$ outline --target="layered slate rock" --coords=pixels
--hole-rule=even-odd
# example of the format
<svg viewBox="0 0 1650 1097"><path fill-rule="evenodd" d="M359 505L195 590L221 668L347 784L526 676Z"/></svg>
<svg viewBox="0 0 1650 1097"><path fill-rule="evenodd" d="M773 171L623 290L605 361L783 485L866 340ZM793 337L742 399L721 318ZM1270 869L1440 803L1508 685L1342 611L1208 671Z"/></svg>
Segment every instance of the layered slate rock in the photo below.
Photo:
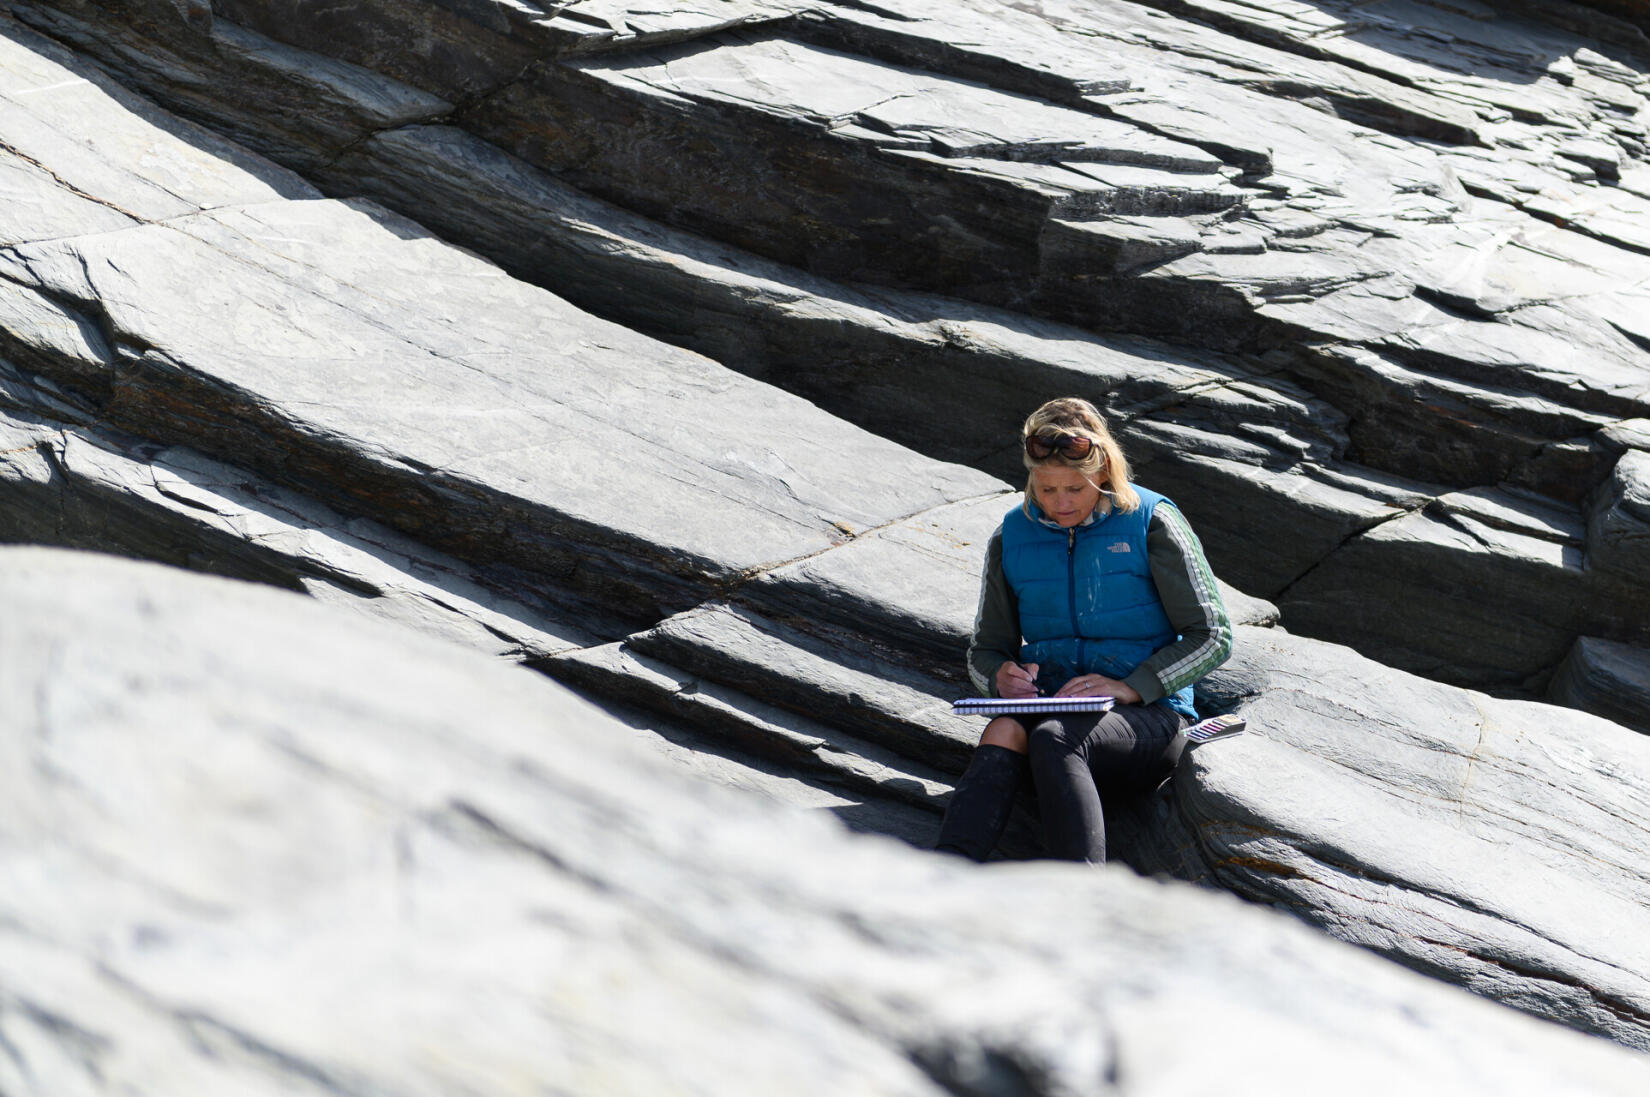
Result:
<svg viewBox="0 0 1650 1097"><path fill-rule="evenodd" d="M1279 604L1289 625L1456 683L1539 697L1578 635L1642 645L1650 615L1634 556L1611 568L1581 509L1627 451L1616 424L1645 415L1650 369L1645 313L1645 50L1598 11L1575 6L1412 2L1297 4L1047 0L1034 6L895 0L875 6L730 2L673 14L631 5L399 4L288 4L138 5L145 18L126 22L91 0L12 4L14 12L170 104L299 169L334 195L370 194L581 305L785 387L874 430L1013 479L1017 465L1001 442L1037 400L1078 390L1103 401L1154 485L1190 512L1224 575ZM1484 621L1517 621L1519 640L1505 643ZM1175 346L1116 335L1117 329L1173 338ZM317 103L301 121L284 103ZM1423 607L1422 626L1393 606Z"/></svg>
<svg viewBox="0 0 1650 1097"><path fill-rule="evenodd" d="M184 448L162 446L20 412L0 412L0 538L104 550L304 592L324 601L363 610L510 660L543 658L595 644L595 638L547 603L507 595L476 580L464 564L370 520L351 519L271 481Z"/></svg>
<svg viewBox="0 0 1650 1097"><path fill-rule="evenodd" d="M7 24L7 114L71 133L89 106L112 117L61 166L27 148L5 162L30 199L25 227L0 250L0 390L7 408L0 480L12 537L99 545L323 593L521 659L625 708L630 724L658 724L655 749L714 776L921 843L979 727L949 714L976 592L981 545L1014 498L1001 481L878 437L717 363L597 319L365 200L322 200L300 179L238 150L200 191L170 165L222 143L122 93L68 54ZM847 291L829 301L860 335L877 317L883 346L930 344L935 361L1030 363L1049 384L1112 376L1154 485L1169 482L1183 438L1219 443L1217 467L1266 468L1284 553L1293 539L1433 523L1471 530L1459 550L1534 575L1576 563L1568 512L1506 490L1445 492L1397 476L1335 467L1334 406L1255 361L1168 355L1150 372L1151 344L1109 341L980 306L936 319L955 299ZM1275 902L1264 864L1221 875L1159 844L1232 802L1234 817L1295 839L1311 855L1332 841L1341 864L1383 866L1412 813L1402 793L1454 786L1455 756L1437 749L1399 771L1379 757L1394 735L1424 734L1439 707L1474 706L1478 696L1413 682L1331 648L1280 638L1255 640L1242 671L1288 701L1287 677L1354 699L1366 679L1422 698L1401 718L1356 730L1377 760L1322 787L1373 805L1339 829L1312 830L1269 768L1226 771L1217 745L1178 787L1172 813L1119 843L1134 858ZM1563 1022L1640 1044L1643 959L1605 920L1596 937L1539 893L1525 906L1495 878L1463 872L1427 937L1482 959L1449 965L1428 953L1427 969ZM1564 885L1575 866L1545 846L1626 849L1583 881L1600 894L1635 897L1642 884L1631 853L1646 774L1617 728L1585 720L1567 740L1606 759L1627 803L1612 820L1578 813L1561 833L1523 788L1458 813L1507 814L1496 837ZM1603 540L1624 550L1598 567L1628 575L1639 511L1629 452L1644 448L1631 424L1615 424L1564 457L1626 470L1587 501ZM1420 961L1384 938L1405 931L1376 907L1349 923L1333 886L1291 894L1300 911L1332 932ZM707 295L725 302L756 286L759 316L786 291L772 263L727 275ZM1257 743L1274 722L1301 742L1323 734L1328 701L1253 714ZM1298 479L1255 456L1260 446L1300 445L1331 463ZM630 247L606 220L560 236L566 255ZM387 135L375 150L431 139L475 152L453 129L421 126ZM657 232L630 253L659 268L682 236ZM738 269L738 252L706 246L692 271ZM1241 678L1203 696L1214 709L1247 704ZM1419 854L1386 871L1436 893ZM787 339L832 315L809 293ZM545 177L524 166L499 191L532 194ZM1579 794L1594 798L1602 767L1567 770ZM1035 853L1035 837L1021 817L1007 852ZM1507 721L1545 721L1551 708L1509 704ZM1284 425L1321 420L1307 445ZM1542 952L1524 936L1534 925L1554 943ZM1253 604L1244 619L1277 616Z"/></svg>
<svg viewBox="0 0 1650 1097"><path fill-rule="evenodd" d="M1537 5L1525 0L1489 0L1490 6L1541 15L1582 32L1612 33L1628 44L1637 44L1650 26L1650 6L1642 0L1577 0L1573 3ZM1599 18L1592 13L1602 13L1606 18Z"/></svg>
<svg viewBox="0 0 1650 1097"><path fill-rule="evenodd" d="M587 629L615 625L498 588L460 562L369 520L351 519L264 478L177 447L166 447L14 412L0 412L0 538L111 551L290 589L360 615L385 620L509 661L536 664L586 686L676 768L799 807L831 812L852 826L924 846L931 841L945 785L916 800L896 794L910 769L923 765L908 757L877 769L855 754L797 752L799 717L667 667L621 657L619 672L596 677L584 670L616 658L619 647ZM1004 851L1033 855L1039 847L1026 819ZM925 708L956 687L932 682ZM821 725L830 738L843 733Z"/></svg>
<svg viewBox="0 0 1650 1097"><path fill-rule="evenodd" d="M16 246L0 259L12 300L5 349L17 364L64 386L81 385L105 421L155 439L190 443L311 490L468 558L557 575L619 612L644 616L928 507L998 489L989 477L922 459L870 435L842 427L823 443L817 410L708 362L593 319L371 206L322 202L227 209L110 234ZM20 320L54 310L71 339ZM432 302L421 291L437 284L444 295Z"/></svg>
<svg viewBox="0 0 1650 1097"><path fill-rule="evenodd" d="M0 350L20 369L74 392L101 421L157 441L185 443L293 483L469 558L563 575L569 588L597 592L616 611L656 616L666 607L929 507L999 489L988 477L920 458L696 356L601 322L368 204L290 201L226 204L208 198L111 230L18 241L0 254ZM170 149L181 142L150 124L131 139ZM65 186L50 201L84 201Z"/></svg>
<svg viewBox="0 0 1650 1097"><path fill-rule="evenodd" d="M322 202L295 177L242 152L193 172L178 169L222 143L174 120L69 66L42 43L7 55L13 95L42 115L41 130L73 131L88 102L112 104L99 143L49 170L27 160L18 175L37 187L7 243L0 400L14 409L0 417L0 537L114 550L298 589L506 656L545 664L570 651L596 648L704 598L733 592L763 572L970 491L994 500L1003 487L985 475L919 457L702 359L599 322L374 208ZM839 808L860 825L927 842L941 786L918 808L868 794L854 759L838 755L835 767L795 766L792 727L761 721L759 736L711 711L648 717L673 742L703 751L719 775L810 805ZM646 703L659 672L630 667L604 691L631 705ZM924 641L949 678L935 693L958 693L954 639ZM659 568L627 555L626 540Z"/></svg>
<svg viewBox="0 0 1650 1097"><path fill-rule="evenodd" d="M1650 956L1638 927L1650 892L1644 849L1650 837L1650 740L1622 726L1556 706L1509 701L1443 686L1377 665L1343 648L1270 630L1240 629L1234 658L1202 683L1205 698L1233 706L1251 722L1246 735L1194 748L1175 775L1171 803L1142 804L1120 823L1138 843L1132 858L1142 867L1218 884L1250 898L1294 912L1334 934L1494 998L1641 1049L1650 1048Z"/></svg>
<svg viewBox="0 0 1650 1097"><path fill-rule="evenodd" d="M1650 648L1584 636L1577 640L1555 677L1550 691L1553 701L1599 714L1645 732L1650 732L1650 726L1643 722L1642 715L1650 701Z"/></svg>
<svg viewBox="0 0 1650 1097"><path fill-rule="evenodd" d="M1039 1095L1210 1085L1307 1094L1346 1072L1428 1092L1636 1094L1647 1084L1643 1059L1477 1001L1225 897L1113 873L1030 865L988 872L845 835L819 820L691 781L635 752L626 729L542 678L274 591L101 557L9 549L0 568L0 681L12 704L0 716L7 811L0 813L0 863L13 886L0 895L7 1091L38 1094L108 1089L280 1093L701 1089L721 1093L944 1094L1001 1088ZM1196 1057L1176 1053L1188 1013L1218 1011ZM1282 1040L1291 1048L1291 1072L1251 1051ZM998 909L1005 884L1015 893L1015 918Z"/></svg>

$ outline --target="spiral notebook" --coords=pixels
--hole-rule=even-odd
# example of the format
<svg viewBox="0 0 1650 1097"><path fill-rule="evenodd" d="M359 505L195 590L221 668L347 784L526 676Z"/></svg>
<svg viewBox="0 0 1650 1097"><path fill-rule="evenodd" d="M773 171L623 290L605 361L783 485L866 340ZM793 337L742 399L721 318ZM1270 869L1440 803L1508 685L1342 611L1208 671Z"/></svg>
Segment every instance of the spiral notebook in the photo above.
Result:
<svg viewBox="0 0 1650 1097"><path fill-rule="evenodd" d="M1114 706L1114 699L1106 696L1090 697L964 698L953 702L953 710L960 715L984 715L988 716L1030 714L1047 714L1081 712L1105 712Z"/></svg>

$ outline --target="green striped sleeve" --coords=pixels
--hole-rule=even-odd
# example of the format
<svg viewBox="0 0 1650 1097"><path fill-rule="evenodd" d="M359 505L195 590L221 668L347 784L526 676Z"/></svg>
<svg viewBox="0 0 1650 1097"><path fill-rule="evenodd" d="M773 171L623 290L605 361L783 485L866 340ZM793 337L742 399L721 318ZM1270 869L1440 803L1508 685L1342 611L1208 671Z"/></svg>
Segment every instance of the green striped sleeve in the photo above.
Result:
<svg viewBox="0 0 1650 1097"><path fill-rule="evenodd" d="M1148 702L1177 691L1209 673L1225 661L1231 652L1233 633L1216 581L1196 536L1182 514L1173 505L1163 501L1155 508L1148 531L1148 550L1153 578L1168 618L1180 638L1151 655L1126 681Z"/></svg>
<svg viewBox="0 0 1650 1097"><path fill-rule="evenodd" d="M1002 663L1019 659L1021 639L1016 599L1006 580L1001 563L1001 529L994 532L988 543L982 573L980 593L971 640L967 654L967 669L972 683L982 696L996 696L995 676Z"/></svg>

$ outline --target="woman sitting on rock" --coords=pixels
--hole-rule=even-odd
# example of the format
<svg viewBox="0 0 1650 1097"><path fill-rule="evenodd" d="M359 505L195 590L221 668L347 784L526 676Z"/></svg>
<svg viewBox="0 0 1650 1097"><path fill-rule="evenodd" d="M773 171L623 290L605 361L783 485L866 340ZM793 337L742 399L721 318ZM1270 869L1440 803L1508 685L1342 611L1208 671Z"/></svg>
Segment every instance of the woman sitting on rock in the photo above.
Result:
<svg viewBox="0 0 1650 1097"><path fill-rule="evenodd" d="M1039 407L1023 424L1024 462L1030 473L1023 503L1008 513L988 544L980 600L968 657L969 675L981 693L1008 698L1111 696L1117 703L1109 712L994 718L987 726L946 811L936 848L984 861L1002 834L1029 759L1050 857L1098 863L1107 859L1101 796L1147 791L1167 776L1185 742L1180 732L1193 719L1192 683L1224 662L1231 650L1232 631L1213 575L1186 520L1167 498L1131 484L1126 459L1094 407L1085 400L1063 397Z"/></svg>

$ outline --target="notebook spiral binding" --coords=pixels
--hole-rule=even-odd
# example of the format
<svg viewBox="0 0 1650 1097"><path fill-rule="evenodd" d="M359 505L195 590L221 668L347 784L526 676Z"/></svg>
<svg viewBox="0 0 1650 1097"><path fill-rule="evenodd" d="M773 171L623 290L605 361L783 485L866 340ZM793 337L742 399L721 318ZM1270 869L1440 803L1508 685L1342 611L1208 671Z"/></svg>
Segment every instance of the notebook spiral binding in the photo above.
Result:
<svg viewBox="0 0 1650 1097"><path fill-rule="evenodd" d="M965 698L954 701L952 705L955 712L962 715L1007 715L1105 712L1116 704L1113 698L1105 696L1089 697L984 698Z"/></svg>

